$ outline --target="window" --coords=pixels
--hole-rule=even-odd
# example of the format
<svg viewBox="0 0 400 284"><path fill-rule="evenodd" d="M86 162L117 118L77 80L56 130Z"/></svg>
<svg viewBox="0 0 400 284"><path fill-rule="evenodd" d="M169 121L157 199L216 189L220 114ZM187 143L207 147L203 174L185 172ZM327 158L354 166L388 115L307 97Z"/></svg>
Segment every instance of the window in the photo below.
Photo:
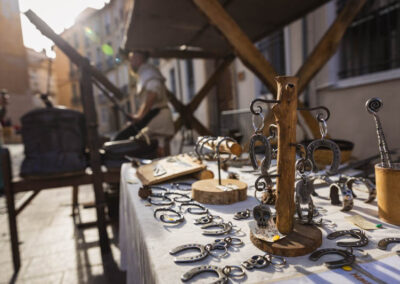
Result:
<svg viewBox="0 0 400 284"><path fill-rule="evenodd" d="M260 51L264 56L272 65L276 71L279 75L283 75L286 73L285 68L285 61L284 42L283 29L270 35L259 41L256 45ZM266 94L270 93L267 87L261 83L260 94Z"/></svg>
<svg viewBox="0 0 400 284"><path fill-rule="evenodd" d="M172 93L176 96L177 96L176 91L176 84L175 69L173 68L172 67L169 71L170 87Z"/></svg>
<svg viewBox="0 0 400 284"><path fill-rule="evenodd" d="M396 68L400 68L400 2L397 0L367 0L367 2L346 32L341 44L339 56L340 60L338 77L342 79ZM346 0L337 0L338 13L345 6Z"/></svg>
<svg viewBox="0 0 400 284"><path fill-rule="evenodd" d="M186 81L188 93L188 99L190 100L194 97L195 91L195 83L193 65L193 61L188 59L186 61L185 59L186 73Z"/></svg>

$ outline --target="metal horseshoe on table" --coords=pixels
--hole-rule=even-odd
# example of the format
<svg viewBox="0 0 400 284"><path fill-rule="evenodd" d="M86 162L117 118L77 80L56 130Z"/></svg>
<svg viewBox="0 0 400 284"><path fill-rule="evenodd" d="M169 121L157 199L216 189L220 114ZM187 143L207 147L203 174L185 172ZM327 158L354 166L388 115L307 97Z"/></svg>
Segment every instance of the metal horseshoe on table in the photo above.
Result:
<svg viewBox="0 0 400 284"><path fill-rule="evenodd" d="M191 249L196 249L200 252L196 255L188 256L183 256L175 257L174 260L175 263L186 263L193 262L201 260L205 258L209 255L209 253L206 249L206 245L196 244L188 244L180 246L179 246L173 249L169 252L172 256L180 252Z"/></svg>
<svg viewBox="0 0 400 284"><path fill-rule="evenodd" d="M168 197L163 195L155 195L151 194L147 199L150 204L157 206L164 206L173 205L174 203L174 201ZM160 200L160 199L162 200L157 202L156 200Z"/></svg>
<svg viewBox="0 0 400 284"><path fill-rule="evenodd" d="M183 203L179 206L179 210L182 212L186 211L181 209L183 209L183 207L190 207L186 210L190 213L196 215L208 214L208 209L201 205L196 203L188 202L187 203ZM200 209L200 211L193 211L194 207Z"/></svg>
<svg viewBox="0 0 400 284"><path fill-rule="evenodd" d="M351 190L353 191L353 184L357 182L361 182L367 187L369 196L368 197L364 202L367 203L369 203L376 199L376 187L374 183L373 185L373 182L367 178L357 177L350 177L346 182L346 186Z"/></svg>
<svg viewBox="0 0 400 284"><path fill-rule="evenodd" d="M223 222L223 219L219 216L214 215L210 214L205 215L207 216L203 216L199 218L194 220L194 224L198 225L202 224L200 225L208 224L212 222L216 222L216 220L220 220L218 221Z"/></svg>
<svg viewBox="0 0 400 284"><path fill-rule="evenodd" d="M354 199L352 190L348 189L346 185L346 184L333 183L329 186L330 192L331 204L336 205L340 205L341 203L339 197L339 192L340 190L342 196L343 202L343 206L341 210L341 211L346 212L352 210L352 209L354 205Z"/></svg>
<svg viewBox="0 0 400 284"><path fill-rule="evenodd" d="M334 232L331 233L326 236L330 240L336 239L336 238L344 236L350 236L358 239L357 241L349 242L337 242L336 244L341 247L362 247L367 245L368 243L368 238L365 234L365 232L359 229L354 229L350 230L342 230Z"/></svg>
<svg viewBox="0 0 400 284"><path fill-rule="evenodd" d="M234 215L233 219L238 220L248 219L250 217L251 213L250 209L246 209L245 211L240 211L234 214Z"/></svg>
<svg viewBox="0 0 400 284"><path fill-rule="evenodd" d="M349 266L353 264L355 260L355 255L353 255L350 251L346 250L339 249L333 248L329 248L325 249L321 249L313 252L309 257L310 261L315 261L319 260L322 256L330 254L335 254L339 255L343 257L341 260L325 262L325 264L328 268L332 269L337 268L348 265Z"/></svg>
<svg viewBox="0 0 400 284"><path fill-rule="evenodd" d="M181 276L181 281L185 282L191 279L197 275L202 273L209 272L215 273L217 275L218 279L210 283L215 284L223 284L228 283L229 276L234 277L243 277L245 274L244 270L241 267L237 266L226 266L222 268L217 267L219 266L207 265L202 265L204 266L199 266L192 269L187 272ZM236 269L237 273L233 273Z"/></svg>
<svg viewBox="0 0 400 284"><path fill-rule="evenodd" d="M232 224L231 222L225 223L219 223L213 222L202 226L201 229L203 229L202 235L221 235L229 233L232 229ZM217 227L220 229L209 230L205 230L212 227Z"/></svg>
<svg viewBox="0 0 400 284"><path fill-rule="evenodd" d="M178 217L177 219L173 219L170 217L167 218L165 214L160 215L159 220L165 223L175 224L180 223L184 221L184 215L171 208L158 208L154 210L154 212L153 216L157 219L157 214L160 212L168 212L176 214Z"/></svg>
<svg viewBox="0 0 400 284"><path fill-rule="evenodd" d="M400 238L394 237L388 237L390 238L385 238L380 240L378 243L378 248L382 250L386 250L389 244L394 243L400 243Z"/></svg>

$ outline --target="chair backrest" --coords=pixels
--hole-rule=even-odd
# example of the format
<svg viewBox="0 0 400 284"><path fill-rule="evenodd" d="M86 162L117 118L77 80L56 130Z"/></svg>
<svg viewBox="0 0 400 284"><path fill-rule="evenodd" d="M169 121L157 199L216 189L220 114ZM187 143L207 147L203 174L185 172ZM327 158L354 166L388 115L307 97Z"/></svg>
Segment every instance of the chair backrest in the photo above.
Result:
<svg viewBox="0 0 400 284"><path fill-rule="evenodd" d="M80 112L68 109L58 108L44 108L40 109L36 109L25 114L21 119L22 128L21 130L22 138L25 149L25 158L21 167L21 176L31 176L67 173L81 171L85 169L87 165L87 160L85 154L86 140L86 136L84 115Z"/></svg>

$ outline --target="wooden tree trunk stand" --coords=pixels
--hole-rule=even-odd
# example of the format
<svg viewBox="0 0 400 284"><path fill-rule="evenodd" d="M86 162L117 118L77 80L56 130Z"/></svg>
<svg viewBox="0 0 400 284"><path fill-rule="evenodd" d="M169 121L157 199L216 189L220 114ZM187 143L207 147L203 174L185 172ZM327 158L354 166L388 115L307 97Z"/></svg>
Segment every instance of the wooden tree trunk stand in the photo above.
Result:
<svg viewBox="0 0 400 284"><path fill-rule="evenodd" d="M247 184L238 180L230 179L222 179L221 182L222 186L230 185L234 185L238 188L230 191L225 191L218 188L218 179L207 179L198 181L192 184L192 198L197 201L201 203L207 204L220 205L230 204L246 200L247 198Z"/></svg>
<svg viewBox="0 0 400 284"><path fill-rule="evenodd" d="M291 257L299 256L308 254L312 252L322 245L322 233L316 226L304 225L295 222L294 227L292 232L284 238L275 242L267 242L258 238L254 237L252 233L250 233L250 239L255 246L260 249L271 254L276 255Z"/></svg>
<svg viewBox="0 0 400 284"><path fill-rule="evenodd" d="M278 129L277 182L277 196L275 205L276 213L276 224L279 232L287 236L281 240L274 242L266 242L251 235L250 238L254 245L263 250L276 255L289 256L298 256L307 254L319 247L322 243L322 235L320 231L316 226L308 225L294 224L294 217L295 205L294 201L296 148L297 101L298 77L276 77L278 94L277 98L279 102L272 107Z"/></svg>

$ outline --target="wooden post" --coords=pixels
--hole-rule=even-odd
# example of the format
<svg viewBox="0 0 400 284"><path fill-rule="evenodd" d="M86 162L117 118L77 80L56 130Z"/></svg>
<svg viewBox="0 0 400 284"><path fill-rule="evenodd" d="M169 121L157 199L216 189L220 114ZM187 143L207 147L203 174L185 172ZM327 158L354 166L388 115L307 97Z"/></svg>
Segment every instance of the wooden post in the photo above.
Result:
<svg viewBox="0 0 400 284"><path fill-rule="evenodd" d="M223 61L217 68L209 78L207 81L191 101L189 104L189 112L192 113L196 110L202 101L210 92L212 88L217 82L220 77L228 66L231 64L235 57L233 56L227 56Z"/></svg>
<svg viewBox="0 0 400 284"><path fill-rule="evenodd" d="M90 66L89 62L86 58L80 65L81 73L80 86L82 102L86 123L88 147L90 151L90 166L93 172L92 176L94 189L97 218L97 225L99 233L100 245L102 253L106 253L110 252L109 242L106 229L105 212L104 210L105 206L105 200L102 182L101 161L99 150L99 140L97 128L98 126L93 93L93 89L89 66Z"/></svg>
<svg viewBox="0 0 400 284"><path fill-rule="evenodd" d="M17 215L15 207L15 201L14 194L12 186L12 172L11 165L10 154L8 149L3 148L1 151L1 164L3 176L4 188L6 197L8 213L9 228L10 232L11 246L13 258L14 272L18 272L21 264L20 258L19 247L18 233L17 226L17 221L16 219Z"/></svg>
<svg viewBox="0 0 400 284"><path fill-rule="evenodd" d="M289 234L293 228L293 217L295 209L294 196L295 167L296 157L296 136L297 114L297 87L298 77L282 77L276 77L278 94L277 99L281 102L272 106L272 110L276 118L276 122L278 127L278 147L277 166L278 170L277 185L277 197L275 206L277 214L277 218L276 222L279 231L284 234Z"/></svg>
<svg viewBox="0 0 400 284"><path fill-rule="evenodd" d="M322 233L315 225L304 225L299 222L294 222L295 203L294 200L295 176L296 148L296 134L297 116L298 94L298 77L277 77L278 96L277 98L279 102L272 107L272 111L276 118L278 129L277 184L277 191L275 207L276 211L276 226L281 233L287 235L283 239L273 242L267 242L257 238L251 231L250 236L250 240L260 249L275 255L288 256L293 257L307 254L318 248L322 243Z"/></svg>
<svg viewBox="0 0 400 284"><path fill-rule="evenodd" d="M262 54L254 45L245 33L241 29L238 25L224 9L222 5L217 0L192 0L197 6L214 25L221 31L221 33L234 48L238 56L247 67L254 72L273 94L276 94L276 86L274 78L277 75L273 67L265 58Z"/></svg>

